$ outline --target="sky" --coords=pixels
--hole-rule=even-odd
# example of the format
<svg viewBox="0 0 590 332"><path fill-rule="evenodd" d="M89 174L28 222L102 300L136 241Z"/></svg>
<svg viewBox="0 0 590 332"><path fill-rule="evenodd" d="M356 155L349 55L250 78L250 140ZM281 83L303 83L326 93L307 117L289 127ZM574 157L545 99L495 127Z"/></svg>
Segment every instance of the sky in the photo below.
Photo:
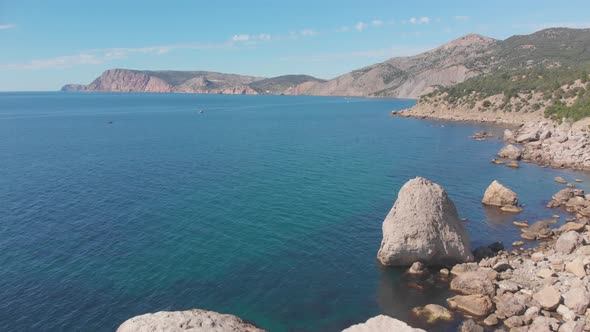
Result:
<svg viewBox="0 0 590 332"><path fill-rule="evenodd" d="M418 54L469 33L476 33L503 40L513 34L527 34L548 27L590 28L590 0L547 1L543 0L447 1L375 1L365 0L231 1L225 0L209 1L159 1L103 0L99 1L41 0L0 0L0 91L34 91L57 90L67 83L88 84L105 70L112 68L163 70L202 70L270 77L288 74L306 74L326 79L393 57Z"/></svg>

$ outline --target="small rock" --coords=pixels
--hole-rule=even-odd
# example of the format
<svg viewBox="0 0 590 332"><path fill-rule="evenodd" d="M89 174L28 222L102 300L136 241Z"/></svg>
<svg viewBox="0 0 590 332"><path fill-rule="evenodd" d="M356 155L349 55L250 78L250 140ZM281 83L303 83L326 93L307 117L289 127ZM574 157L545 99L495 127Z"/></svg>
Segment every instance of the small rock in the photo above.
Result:
<svg viewBox="0 0 590 332"><path fill-rule="evenodd" d="M469 319L469 320L463 322L459 328L459 332L484 332L484 328L476 324L473 320Z"/></svg>
<svg viewBox="0 0 590 332"><path fill-rule="evenodd" d="M544 268L546 269L541 269L537 272L537 276L542 278L545 279L547 279L558 276L552 270L548 269Z"/></svg>
<svg viewBox="0 0 590 332"><path fill-rule="evenodd" d="M514 247L518 247L523 245L525 243L522 241L516 241L512 243L513 248Z"/></svg>
<svg viewBox="0 0 590 332"><path fill-rule="evenodd" d="M558 239L555 245L555 251L565 254L569 254L575 250L577 246L581 244L582 240L579 234L575 231L570 231L561 235Z"/></svg>
<svg viewBox="0 0 590 332"><path fill-rule="evenodd" d="M509 162L506 166L512 168L519 168L520 166L518 161L513 161Z"/></svg>
<svg viewBox="0 0 590 332"><path fill-rule="evenodd" d="M508 262L507 260L503 259L502 259L492 266L493 270L500 272L502 272L512 268L512 267Z"/></svg>
<svg viewBox="0 0 590 332"><path fill-rule="evenodd" d="M531 255L531 259L535 262L543 261L545 259L545 255L541 252L536 252Z"/></svg>
<svg viewBox="0 0 590 332"><path fill-rule="evenodd" d="M582 315L586 312L587 309L590 304L590 293L586 289L582 288L573 288L564 294L564 304L570 309L577 314Z"/></svg>
<svg viewBox="0 0 590 332"><path fill-rule="evenodd" d="M510 205L506 205L508 206L504 206L500 207L500 210L504 212L515 213L519 213L523 211L523 209L519 207Z"/></svg>
<svg viewBox="0 0 590 332"><path fill-rule="evenodd" d="M560 326L558 332L580 332L584 331L584 322L581 320L575 321L571 320L566 322Z"/></svg>
<svg viewBox="0 0 590 332"><path fill-rule="evenodd" d="M548 332L555 331L557 330L559 326L559 322L554 318L546 317L542 316L538 316L534 318L532 323L529 327L529 331L540 332Z"/></svg>
<svg viewBox="0 0 590 332"><path fill-rule="evenodd" d="M554 181L561 184L566 184L567 182L564 178L560 177L556 177L555 176Z"/></svg>
<svg viewBox="0 0 590 332"><path fill-rule="evenodd" d="M483 323L484 325L489 327L497 325L499 321L498 320L496 315L494 314L490 314L490 315L486 317L483 321Z"/></svg>
<svg viewBox="0 0 590 332"><path fill-rule="evenodd" d="M444 268L442 268L439 272L441 276L448 277L450 275L450 271L448 269Z"/></svg>
<svg viewBox="0 0 590 332"><path fill-rule="evenodd" d="M496 303L496 309L495 313L499 319L505 319L509 317L516 316L523 314L526 310L526 306L522 298L514 295L514 294L508 292L494 298L494 300Z"/></svg>
<svg viewBox="0 0 590 332"><path fill-rule="evenodd" d="M504 321L504 325L508 327L509 328L519 327L523 325L524 323L522 319L520 317L516 316L512 316Z"/></svg>
<svg viewBox="0 0 590 332"><path fill-rule="evenodd" d="M411 266L408 271L409 274L416 275L423 275L427 273L428 273L428 271L426 267L423 263L419 262L414 262Z"/></svg>
<svg viewBox="0 0 590 332"><path fill-rule="evenodd" d="M575 188L575 184L571 183L567 183L566 186L569 188Z"/></svg>
<svg viewBox="0 0 590 332"><path fill-rule="evenodd" d="M586 275L585 266L583 257L576 257L575 259L565 265L565 270L573 274L579 278L584 278Z"/></svg>
<svg viewBox="0 0 590 332"><path fill-rule="evenodd" d="M571 231L580 232L584 230L585 228L585 224L576 222L569 222L565 224L558 229L558 232L562 232L562 233Z"/></svg>
<svg viewBox="0 0 590 332"><path fill-rule="evenodd" d="M452 280L450 285L450 289L465 295L481 294L486 295L493 296L495 292L495 288L492 282L487 275L479 271L473 271L464 273L458 276Z"/></svg>
<svg viewBox="0 0 590 332"><path fill-rule="evenodd" d="M539 312L539 309L540 308L532 306L534 307L530 307L525 311L524 316L524 318L527 324L530 324L534 318L538 316Z"/></svg>
<svg viewBox="0 0 590 332"><path fill-rule="evenodd" d="M533 295L533 299L539 303L543 308L549 310L553 310L557 308L561 301L561 296L558 290L553 286L546 286L538 292Z"/></svg>
<svg viewBox="0 0 590 332"><path fill-rule="evenodd" d="M518 227L528 227L529 225L527 221L514 221L513 224Z"/></svg>
<svg viewBox="0 0 590 332"><path fill-rule="evenodd" d="M564 305L562 305L560 304L557 309L556 312L561 315L562 318L566 321L575 320L576 316L576 314L567 307Z"/></svg>
<svg viewBox="0 0 590 332"><path fill-rule="evenodd" d="M509 292L516 292L520 289L519 285L515 282L510 280L503 280L498 283L498 288Z"/></svg>

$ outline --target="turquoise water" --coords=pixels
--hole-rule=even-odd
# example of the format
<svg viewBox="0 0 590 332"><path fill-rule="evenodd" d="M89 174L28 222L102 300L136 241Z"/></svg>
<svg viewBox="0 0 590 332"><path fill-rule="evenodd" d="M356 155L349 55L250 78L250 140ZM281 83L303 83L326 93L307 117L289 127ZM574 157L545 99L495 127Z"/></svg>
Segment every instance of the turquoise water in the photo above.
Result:
<svg viewBox="0 0 590 332"><path fill-rule="evenodd" d="M459 209L475 246L501 240L507 244L519 238L511 220L545 218L556 212L543 207L552 194L562 187L551 179L555 176L590 181L587 174L541 168L524 163L518 171L488 162L502 145L497 139L479 143L466 137L479 130L501 130L489 126L446 123L390 117L389 111L413 105L411 100L359 99L315 97L125 94L1 93L0 98L0 327L5 331L48 330L114 330L124 319L146 312L200 308L235 314L272 331L335 331L383 312L404 319L413 305L445 301L444 287L422 292L407 288L399 270L378 267L375 257L381 241L381 223L393 203L400 186L414 176L424 176L444 186ZM526 210L518 217L486 210L479 203L486 186L496 178L518 192Z"/></svg>

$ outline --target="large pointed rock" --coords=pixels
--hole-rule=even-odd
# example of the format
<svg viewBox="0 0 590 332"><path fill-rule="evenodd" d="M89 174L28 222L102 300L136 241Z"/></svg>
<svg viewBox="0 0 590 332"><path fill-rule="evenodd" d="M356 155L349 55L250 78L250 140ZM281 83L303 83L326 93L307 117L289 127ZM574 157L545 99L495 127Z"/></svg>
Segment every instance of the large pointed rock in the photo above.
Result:
<svg viewBox="0 0 590 332"><path fill-rule="evenodd" d="M137 316L129 319L119 326L116 332L153 332L157 331L178 332L266 332L260 329L236 316L198 309L182 311L164 311Z"/></svg>
<svg viewBox="0 0 590 332"><path fill-rule="evenodd" d="M380 315L375 317L371 318L364 323L354 325L342 331L343 332L408 332L425 332L427 331L418 328L414 328L399 320L384 315Z"/></svg>
<svg viewBox="0 0 590 332"><path fill-rule="evenodd" d="M473 260L472 250L464 227L458 216L455 205L441 186L423 178L418 177L409 181L401 188L396 201L383 223L383 240L377 256L378 260L384 265L406 266L418 261L428 265L442 265L460 263Z"/></svg>

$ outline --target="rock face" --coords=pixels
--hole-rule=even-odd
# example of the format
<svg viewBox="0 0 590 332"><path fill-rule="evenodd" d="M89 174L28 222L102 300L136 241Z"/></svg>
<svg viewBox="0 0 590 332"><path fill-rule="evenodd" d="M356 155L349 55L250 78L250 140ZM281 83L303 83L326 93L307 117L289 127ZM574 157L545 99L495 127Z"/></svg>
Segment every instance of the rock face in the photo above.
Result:
<svg viewBox="0 0 590 332"><path fill-rule="evenodd" d="M264 330L258 328L251 324L245 322L236 316L224 314L204 310L194 309L193 310L169 312L164 311L137 316L130 319L121 324L116 332L154 332L158 331L175 332L183 332L187 331L196 332L264 332Z"/></svg>
<svg viewBox="0 0 590 332"><path fill-rule="evenodd" d="M588 129L589 119L585 119L572 124L566 122L559 124L549 121L535 121L527 122L516 131L512 137L506 138L509 142L518 142L523 144L522 159L540 164L558 168L564 167L585 170L590 170L590 130Z"/></svg>
<svg viewBox="0 0 590 332"><path fill-rule="evenodd" d="M518 202L518 197L516 193L502 185L502 184L495 180L488 186L485 192L482 201L483 204L499 207L513 206L517 206Z"/></svg>
<svg viewBox="0 0 590 332"><path fill-rule="evenodd" d="M89 85L71 84L63 86L62 91L107 92L139 92L162 93L191 93L214 94L292 94L305 91L313 85L323 81L310 76L302 75L288 75L265 79L256 77L203 71L144 71L124 69L112 69L106 71Z"/></svg>
<svg viewBox="0 0 590 332"><path fill-rule="evenodd" d="M384 315L381 315L371 318L364 323L354 325L342 331L343 332L390 332L394 331L399 332L427 332L421 329L414 328L399 320Z"/></svg>
<svg viewBox="0 0 590 332"><path fill-rule="evenodd" d="M456 207L442 187L426 179L418 177L407 182L401 189L394 205L383 223L383 240L377 256L378 260L384 265L401 265L406 266L418 261L428 265L443 265L447 263L465 262L473 260L471 248L465 229L458 216Z"/></svg>
<svg viewBox="0 0 590 332"><path fill-rule="evenodd" d="M476 59L489 56L490 47L498 41L480 35L470 34L450 42L435 49L415 56L394 58L378 64L356 70L310 88L309 94L318 95L363 96L381 96L413 98L432 91L434 86L449 86L463 81L480 73L476 71L479 63Z"/></svg>

